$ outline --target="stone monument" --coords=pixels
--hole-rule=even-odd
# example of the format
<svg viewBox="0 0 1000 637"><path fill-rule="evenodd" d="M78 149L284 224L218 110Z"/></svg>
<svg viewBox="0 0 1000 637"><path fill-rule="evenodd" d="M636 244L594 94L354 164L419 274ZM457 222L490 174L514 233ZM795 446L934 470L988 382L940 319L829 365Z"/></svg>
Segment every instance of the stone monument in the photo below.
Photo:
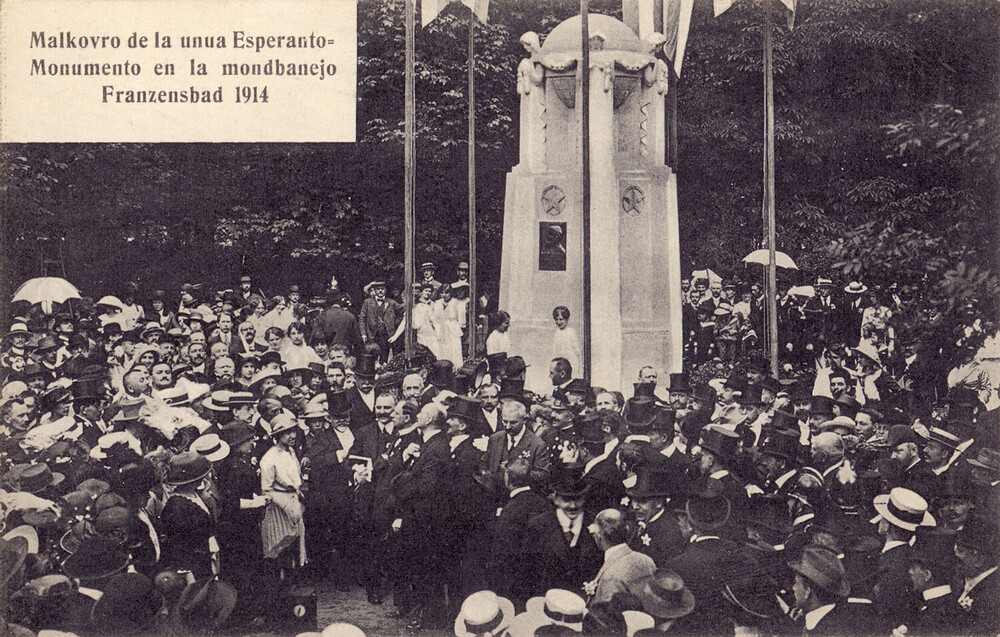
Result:
<svg viewBox="0 0 1000 637"><path fill-rule="evenodd" d="M590 88L592 384L624 391L627 397L642 365L653 365L661 375L682 369L682 343L680 274L675 173L665 164L665 103L668 68L655 54L665 38L656 32L643 39L621 21L607 15L589 14ZM499 307L513 315L509 331L512 353L523 355L530 366L526 387L544 392L556 328L551 311L560 304L569 307L583 347L583 251L581 197L581 19L577 15L556 26L540 46L538 34L528 32L520 39L531 56L518 65L517 89L521 97L519 162L507 175ZM573 369L575 378L583 375L583 369Z"/></svg>

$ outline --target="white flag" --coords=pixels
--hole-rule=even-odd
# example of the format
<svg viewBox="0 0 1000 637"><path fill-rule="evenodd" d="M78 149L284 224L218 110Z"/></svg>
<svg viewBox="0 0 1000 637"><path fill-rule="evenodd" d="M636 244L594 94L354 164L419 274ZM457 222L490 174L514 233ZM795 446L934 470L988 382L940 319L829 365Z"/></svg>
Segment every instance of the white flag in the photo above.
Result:
<svg viewBox="0 0 1000 637"><path fill-rule="evenodd" d="M729 9L733 5L735 0L714 0L714 16L717 17Z"/></svg>
<svg viewBox="0 0 1000 637"><path fill-rule="evenodd" d="M426 27L431 22L450 4L452 0L421 0L421 16L422 26ZM489 0L459 0L463 5L469 8L478 19L485 24L488 16Z"/></svg>
<svg viewBox="0 0 1000 637"><path fill-rule="evenodd" d="M469 8L473 13L482 23L486 24L488 21L489 0L461 0L462 4Z"/></svg>

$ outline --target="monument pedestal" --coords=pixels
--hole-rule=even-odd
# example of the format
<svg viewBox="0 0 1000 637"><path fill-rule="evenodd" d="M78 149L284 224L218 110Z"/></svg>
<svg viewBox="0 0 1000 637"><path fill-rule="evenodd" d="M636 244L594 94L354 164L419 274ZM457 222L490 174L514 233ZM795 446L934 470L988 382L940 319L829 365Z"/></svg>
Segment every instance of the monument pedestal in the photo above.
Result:
<svg viewBox="0 0 1000 637"><path fill-rule="evenodd" d="M667 67L653 56L658 34L643 42L624 24L607 15L590 15L590 65L592 384L628 394L641 366L652 365L662 374L682 369L681 295L675 174L664 163L664 101ZM511 355L520 354L530 366L526 387L541 392L548 388L547 370L554 354L552 309L563 304L571 310L571 325L583 336L583 236L581 203L580 46L580 19L577 15L556 27L540 48L536 34L528 33L521 39L532 55L518 66L518 89L521 95L520 161L507 176L501 273L500 306L511 314ZM581 377L583 369L574 369L574 377Z"/></svg>

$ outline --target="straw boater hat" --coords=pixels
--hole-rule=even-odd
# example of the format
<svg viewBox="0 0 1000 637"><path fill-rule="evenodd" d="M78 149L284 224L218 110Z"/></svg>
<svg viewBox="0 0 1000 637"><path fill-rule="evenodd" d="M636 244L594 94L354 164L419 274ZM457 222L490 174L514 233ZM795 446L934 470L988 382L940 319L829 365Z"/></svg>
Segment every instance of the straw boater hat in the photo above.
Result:
<svg viewBox="0 0 1000 637"><path fill-rule="evenodd" d="M883 519L900 528L913 532L919 527L931 527L936 526L936 521L928 510L928 504L922 496L908 489L898 487L892 489L889 494L878 495L874 499L873 504L878 514L870 522L877 523Z"/></svg>
<svg viewBox="0 0 1000 637"><path fill-rule="evenodd" d="M228 457L231 447L216 434L215 433L205 434L194 440L189 447L189 451L195 452L212 462L218 462Z"/></svg>
<svg viewBox="0 0 1000 637"><path fill-rule="evenodd" d="M514 606L510 600L498 596L491 591L484 590L472 594L463 602L459 615L455 618L454 629L455 637L472 637L485 634L498 635L502 634L514 616Z"/></svg>
<svg viewBox="0 0 1000 637"><path fill-rule="evenodd" d="M564 627L577 632L582 631L584 617L586 613L586 601L576 593L562 589L551 589L542 597L534 597L528 600L526 606L526 612L519 614L512 620L508 629L508 634L512 637L527 637L535 634L538 629L544 626L554 625Z"/></svg>

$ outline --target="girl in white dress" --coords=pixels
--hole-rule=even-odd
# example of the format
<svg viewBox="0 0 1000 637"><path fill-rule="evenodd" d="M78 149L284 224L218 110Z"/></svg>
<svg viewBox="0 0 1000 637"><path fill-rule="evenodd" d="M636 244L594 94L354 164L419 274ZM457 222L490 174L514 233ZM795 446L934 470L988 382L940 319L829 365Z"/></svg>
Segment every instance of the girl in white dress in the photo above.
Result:
<svg viewBox="0 0 1000 637"><path fill-rule="evenodd" d="M557 328L552 339L552 353L549 360L562 357L569 361L573 370L581 370L582 355L580 338L574 327L567 326L571 315L569 309L564 306L559 306L553 309L553 318Z"/></svg>
<svg viewBox="0 0 1000 637"><path fill-rule="evenodd" d="M416 332L417 342L427 347L437 358L441 358L441 350L434 311L432 303L433 290L432 286L425 284L420 284L417 300L412 310L412 316L413 328Z"/></svg>
<svg viewBox="0 0 1000 637"><path fill-rule="evenodd" d="M457 368L462 366L462 350L460 321L462 304L453 298L451 286L443 285L440 290L441 298L433 302L439 345L441 353L436 355L439 359L448 360Z"/></svg>

